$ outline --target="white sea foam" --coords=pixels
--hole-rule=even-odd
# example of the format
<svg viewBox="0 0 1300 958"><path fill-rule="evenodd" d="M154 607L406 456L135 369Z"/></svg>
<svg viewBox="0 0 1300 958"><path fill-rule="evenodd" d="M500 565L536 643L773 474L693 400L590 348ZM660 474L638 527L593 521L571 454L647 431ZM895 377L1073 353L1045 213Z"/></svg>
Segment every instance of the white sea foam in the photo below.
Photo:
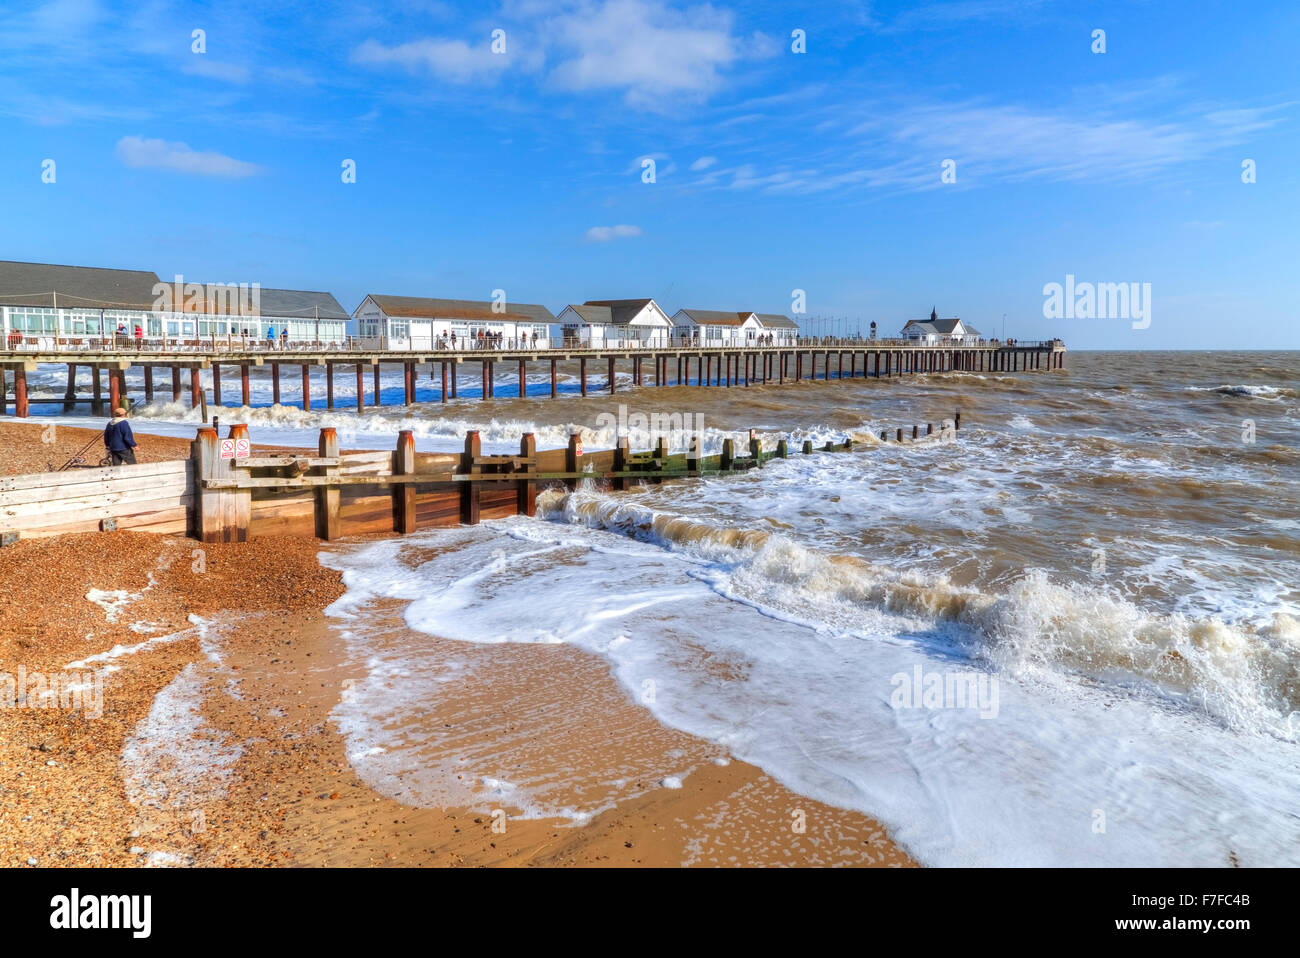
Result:
<svg viewBox="0 0 1300 958"><path fill-rule="evenodd" d="M607 657L615 674L631 692L653 676L660 692L650 707L661 720L715 742L808 795L880 817L919 859L934 864L1201 864L1281 862L1300 834L1286 809L1299 782L1286 740L1225 725L1230 707L1208 716L1192 698L1161 694L1160 680L1187 680L1187 676L1143 673L1168 634L1122 607L1029 577L1020 596L995 597L816 556L797 544L748 541L727 529L673 538L669 554L655 526L683 531L683 524L623 509L595 522L550 505L557 522L507 521L508 539L483 528L421 534L408 543L448 545L448 553L411 570L391 561L403 546L383 543L331 554L350 585L343 607L354 613L372 596L408 597L408 625L463 642L565 640ZM970 709L901 710L890 707L890 677L920 665L927 669L994 673L1003 682L998 719L986 722ZM1238 639L1213 629L1178 634L1188 673L1203 684L1199 693L1245 711L1264 708L1268 685L1259 676L1218 673L1220 653ZM350 720L378 739L393 703L374 700L370 714L351 713ZM1139 646L1119 656L1105 629L1134 637ZM700 669L683 648L707 648L714 669ZM1097 625L1071 625L1069 635L1052 631L1072 616L1097 617ZM426 780L415 789L436 801L445 793ZM1232 697L1225 686L1236 678L1254 692ZM1062 644L1093 649L1071 661ZM1092 832L1096 811L1105 815L1107 832ZM431 694L418 681L408 695ZM601 583L629 583L614 593Z"/></svg>

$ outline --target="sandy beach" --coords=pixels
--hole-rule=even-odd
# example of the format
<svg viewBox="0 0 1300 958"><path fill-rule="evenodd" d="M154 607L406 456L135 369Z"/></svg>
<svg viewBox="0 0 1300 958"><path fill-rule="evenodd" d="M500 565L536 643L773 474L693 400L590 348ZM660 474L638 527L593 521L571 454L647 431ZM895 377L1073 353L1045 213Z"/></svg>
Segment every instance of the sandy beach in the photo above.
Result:
<svg viewBox="0 0 1300 958"><path fill-rule="evenodd" d="M360 672L323 610L343 592L340 575L317 562L323 544L309 538L284 537L215 545L140 533L111 532L22 541L0 551L0 673L99 674L103 681L102 717L91 717L84 708L0 708L0 864L7 866L533 865L561 866L909 865L910 861L869 817L809 800L702 739L663 727L625 692L598 657L567 646L473 645L432 638L434 651L492 667L466 669L466 680L430 706L429 721L456 731L440 764L455 762L453 752L502 753L535 769L580 767L579 781L599 782L620 774L620 799L584 823L520 817L510 807L427 807L375 789L356 774L331 714ZM60 427L43 443L40 425L4 423L0 432L7 472L61 464L94 436L94 431ZM188 456L187 440L142 437L141 461ZM690 769L678 781L659 778L654 768ZM392 629L400 630L400 603L392 603Z"/></svg>

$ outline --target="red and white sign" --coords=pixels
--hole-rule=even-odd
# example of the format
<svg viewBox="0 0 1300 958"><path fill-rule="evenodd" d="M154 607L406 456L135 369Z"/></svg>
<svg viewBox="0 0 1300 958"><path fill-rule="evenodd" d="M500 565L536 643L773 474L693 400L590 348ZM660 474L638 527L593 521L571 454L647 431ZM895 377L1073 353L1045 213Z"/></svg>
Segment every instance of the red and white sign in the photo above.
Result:
<svg viewBox="0 0 1300 958"><path fill-rule="evenodd" d="M581 440L580 440L575 443L575 455L579 457L583 455L583 446Z"/></svg>
<svg viewBox="0 0 1300 958"><path fill-rule="evenodd" d="M251 455L249 438L237 438L235 441L235 449L234 456L236 459L247 458Z"/></svg>
<svg viewBox="0 0 1300 958"><path fill-rule="evenodd" d="M224 439L220 441L220 457L223 459L233 459L236 455L235 448L236 444L234 439Z"/></svg>

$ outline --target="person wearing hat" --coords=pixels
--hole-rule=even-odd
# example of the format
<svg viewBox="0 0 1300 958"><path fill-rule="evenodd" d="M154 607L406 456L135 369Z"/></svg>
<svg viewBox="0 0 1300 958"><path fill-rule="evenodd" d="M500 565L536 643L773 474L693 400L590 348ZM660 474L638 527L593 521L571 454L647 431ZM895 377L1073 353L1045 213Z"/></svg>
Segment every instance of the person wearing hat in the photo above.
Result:
<svg viewBox="0 0 1300 958"><path fill-rule="evenodd" d="M136 464L135 451L137 445L126 417L126 408L118 407L113 410L113 417L104 430L104 443L113 466L125 464Z"/></svg>

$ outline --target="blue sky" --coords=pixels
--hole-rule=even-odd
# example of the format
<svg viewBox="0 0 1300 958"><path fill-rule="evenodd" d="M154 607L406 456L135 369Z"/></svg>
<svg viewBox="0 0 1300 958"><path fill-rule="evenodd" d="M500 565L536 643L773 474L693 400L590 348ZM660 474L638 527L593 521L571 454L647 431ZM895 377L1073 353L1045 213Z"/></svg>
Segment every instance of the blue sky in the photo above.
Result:
<svg viewBox="0 0 1300 958"><path fill-rule="evenodd" d="M94 0L7 3L0 14L0 258L146 269L199 282L257 282L266 287L329 289L349 311L369 292L487 299L499 287L510 300L561 307L588 299L653 296L664 306L791 312L792 290L806 290L808 316L835 316L890 332L935 307L992 333L1028 339L1059 335L1074 347L1300 346L1297 237L1300 3L967 1L918 3L682 4L635 0L482 3L116 4ZM1043 286L1070 274L1080 282L1151 283L1151 325L1135 330L1128 319L1044 319ZM356 183L342 183L342 162L356 162ZM44 160L55 160L55 183L41 182ZM1256 183L1242 183L1244 160L1255 161ZM794 30L805 31L806 53L792 52ZM655 183L643 182L643 160L655 160ZM1096 29L1105 30L1105 53L1092 52ZM944 160L955 162L955 182L942 182ZM491 51L495 30L504 31L505 53ZM193 30L204 30L205 52L194 53Z"/></svg>

